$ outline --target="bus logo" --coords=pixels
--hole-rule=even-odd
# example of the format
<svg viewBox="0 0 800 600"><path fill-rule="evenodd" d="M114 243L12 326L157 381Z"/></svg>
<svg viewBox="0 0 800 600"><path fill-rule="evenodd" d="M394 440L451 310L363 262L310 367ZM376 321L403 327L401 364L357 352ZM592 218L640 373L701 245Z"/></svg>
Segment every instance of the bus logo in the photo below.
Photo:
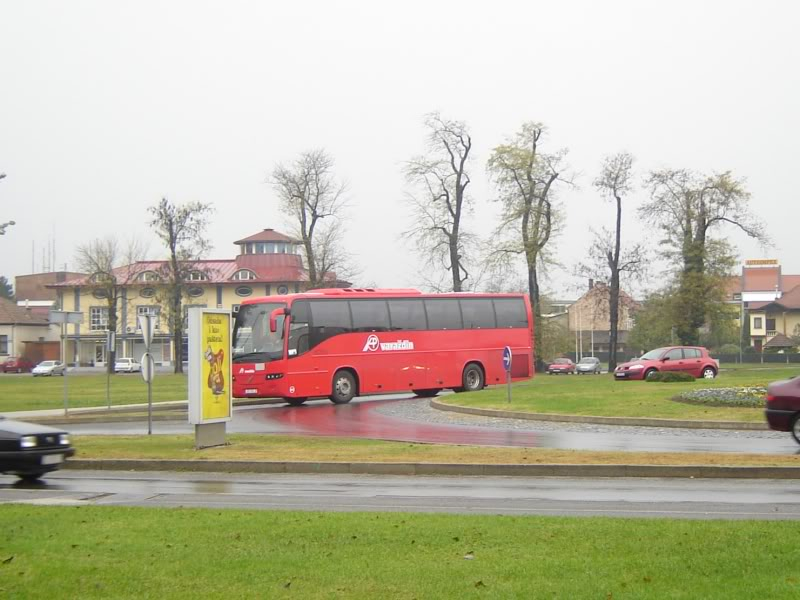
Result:
<svg viewBox="0 0 800 600"><path fill-rule="evenodd" d="M378 350L387 351L410 350L414 350L414 343L409 340L400 340L389 342L380 342L377 335L372 334L368 338L361 352L373 352Z"/></svg>

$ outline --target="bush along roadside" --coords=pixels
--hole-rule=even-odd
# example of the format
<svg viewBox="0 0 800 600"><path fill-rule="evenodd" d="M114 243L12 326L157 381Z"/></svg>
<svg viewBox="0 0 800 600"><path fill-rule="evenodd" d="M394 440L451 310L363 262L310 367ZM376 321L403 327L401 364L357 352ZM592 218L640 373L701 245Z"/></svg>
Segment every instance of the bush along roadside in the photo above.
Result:
<svg viewBox="0 0 800 600"><path fill-rule="evenodd" d="M667 383L680 382L695 382L695 376L685 372L672 372L670 371L664 372L660 372L651 373L645 380L649 382L663 382Z"/></svg>
<svg viewBox="0 0 800 600"><path fill-rule="evenodd" d="M686 403L713 406L757 408L765 405L766 387L758 386L750 387L728 388L716 388L691 391L684 392L674 397L673 400Z"/></svg>

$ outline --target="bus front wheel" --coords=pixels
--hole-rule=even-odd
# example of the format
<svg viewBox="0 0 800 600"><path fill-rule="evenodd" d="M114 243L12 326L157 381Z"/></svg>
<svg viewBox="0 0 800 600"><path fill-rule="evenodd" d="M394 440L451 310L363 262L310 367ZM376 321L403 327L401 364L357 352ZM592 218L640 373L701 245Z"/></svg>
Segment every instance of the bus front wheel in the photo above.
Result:
<svg viewBox="0 0 800 600"><path fill-rule="evenodd" d="M354 375L350 371L344 370L340 370L335 373L333 380L332 393L329 399L336 404L345 404L351 401L356 394L356 383Z"/></svg>
<svg viewBox="0 0 800 600"><path fill-rule="evenodd" d="M474 363L470 363L465 368L462 377L462 386L461 391L471 392L483 389L484 385L484 376L483 371L479 365Z"/></svg>
<svg viewBox="0 0 800 600"><path fill-rule="evenodd" d="M436 396L440 391L437 387L437 389L416 389L412 390L414 394L418 396L418 397L427 398Z"/></svg>

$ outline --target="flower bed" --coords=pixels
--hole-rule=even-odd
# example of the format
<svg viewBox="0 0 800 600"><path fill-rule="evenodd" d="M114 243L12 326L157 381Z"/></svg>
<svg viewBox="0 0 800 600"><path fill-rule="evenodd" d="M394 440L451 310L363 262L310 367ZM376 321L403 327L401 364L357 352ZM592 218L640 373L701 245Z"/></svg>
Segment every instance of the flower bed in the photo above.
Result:
<svg viewBox="0 0 800 600"><path fill-rule="evenodd" d="M684 392L674 397L673 400L686 403L713 406L738 407L760 407L764 405L766 393L766 387L760 386L725 388L711 388Z"/></svg>

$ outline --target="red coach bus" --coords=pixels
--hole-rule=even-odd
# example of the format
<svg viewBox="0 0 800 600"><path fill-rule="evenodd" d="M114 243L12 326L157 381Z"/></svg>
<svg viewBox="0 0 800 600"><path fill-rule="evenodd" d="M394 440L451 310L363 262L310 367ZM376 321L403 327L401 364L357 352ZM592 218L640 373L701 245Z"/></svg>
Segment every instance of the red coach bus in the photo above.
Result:
<svg viewBox="0 0 800 600"><path fill-rule="evenodd" d="M533 328L531 308L527 295L465 293L425 294L413 289L366 289L342 288L316 290L305 293L249 299L243 301L236 316L232 346L233 393L235 397L278 397L298 406L310 398L329 397L334 403L343 404L360 395L412 391L419 396L430 397L447 388L459 391L476 391L488 384L504 383L506 379L502 358L504 346L510 346L513 356L511 371L512 381L533 376L532 351Z"/></svg>

